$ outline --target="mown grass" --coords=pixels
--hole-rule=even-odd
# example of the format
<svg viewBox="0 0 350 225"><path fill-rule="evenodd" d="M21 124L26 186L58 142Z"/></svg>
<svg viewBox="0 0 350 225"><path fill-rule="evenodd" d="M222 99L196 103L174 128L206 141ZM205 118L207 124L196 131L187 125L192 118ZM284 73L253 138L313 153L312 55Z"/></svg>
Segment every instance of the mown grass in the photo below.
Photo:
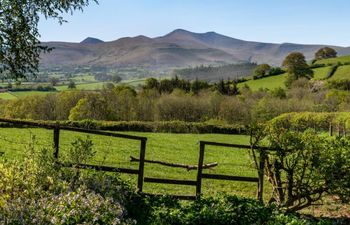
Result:
<svg viewBox="0 0 350 225"><path fill-rule="evenodd" d="M240 135L196 134L144 133L126 132L130 134L147 137L146 159L158 160L175 163L197 165L199 153L199 141L203 140L230 143L248 144L249 140L248 136ZM90 163L98 165L104 165L138 169L138 163L130 162L130 156L139 157L140 144L138 141L94 135L90 135L91 140L93 141L96 154ZM206 174L207 173L257 177L257 172L254 168L248 151L241 149L235 149L210 146L206 148L204 163L217 162L218 166L212 169L205 169ZM52 146L52 130L38 129L0 128L0 151L5 152L4 157L11 159L20 159L25 153L25 148L31 140L31 136L35 135L36 145L36 149L49 148ZM255 197L257 188L257 184L253 183L212 180L203 180L202 190L205 195L212 195L223 192L248 197ZM188 171L183 168L173 168L155 164L145 163L145 177L151 177L196 180L197 170ZM189 186L144 183L144 191L150 193L195 195L195 187ZM61 159L65 159L72 142L78 138L86 138L87 134L76 133L65 131L61 131L60 144ZM123 178L129 180L132 184L136 186L136 176L132 175L122 175Z"/></svg>

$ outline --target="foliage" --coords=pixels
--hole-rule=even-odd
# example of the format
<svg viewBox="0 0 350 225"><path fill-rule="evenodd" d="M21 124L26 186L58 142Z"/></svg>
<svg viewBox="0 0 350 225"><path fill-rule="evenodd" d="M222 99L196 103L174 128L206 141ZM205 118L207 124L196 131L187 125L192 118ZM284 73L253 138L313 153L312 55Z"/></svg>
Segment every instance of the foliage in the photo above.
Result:
<svg viewBox="0 0 350 225"><path fill-rule="evenodd" d="M78 138L73 142L70 144L72 145L68 153L68 159L74 163L77 164L87 163L88 160L92 158L95 154L96 153L93 149L93 143L88 135L87 139Z"/></svg>
<svg viewBox="0 0 350 225"><path fill-rule="evenodd" d="M350 197L350 185L347 171L350 169L350 155L348 150L350 147L350 140L346 138L338 138L334 137L326 138L322 135L318 135L315 131L309 130L300 132L290 128L282 121L278 122L274 121L267 125L264 136L259 133L252 135L259 141L263 136L268 140L273 151L267 153L265 159L265 173L273 189L271 198L269 202L293 212L307 207L323 198L325 194L329 194L338 195L343 201L348 201Z"/></svg>
<svg viewBox="0 0 350 225"><path fill-rule="evenodd" d="M25 78L29 75L34 75L38 72L39 57L41 52L47 52L49 49L40 45L39 37L40 37L37 26L41 16L54 18L58 19L61 24L64 21L60 14L69 12L71 13L75 10L80 9L89 4L90 0L75 0L61 1L45 0L37 1L39 0L21 1L3 0L0 4L0 21L0 63L1 61L0 73L7 78Z"/></svg>
<svg viewBox="0 0 350 225"><path fill-rule="evenodd" d="M340 90L344 90L349 91L350 89L350 80L346 79L342 79L340 80L329 80L328 82L328 86L331 88Z"/></svg>
<svg viewBox="0 0 350 225"><path fill-rule="evenodd" d="M75 89L76 87L76 85L74 81L72 80L70 80L68 85L68 89Z"/></svg>
<svg viewBox="0 0 350 225"><path fill-rule="evenodd" d="M333 58L337 57L337 53L333 48L327 47L326 47L319 49L315 54L315 59L318 60L324 59Z"/></svg>
<svg viewBox="0 0 350 225"><path fill-rule="evenodd" d="M193 80L197 78L200 78L207 81L214 80L218 78L223 78L238 79L238 78L247 76L252 74L254 69L257 65L254 63L242 63L240 64L233 64L218 66L205 66L203 65L192 68L190 68L178 69L174 70L173 75L176 75L185 79L188 79Z"/></svg>
<svg viewBox="0 0 350 225"><path fill-rule="evenodd" d="M114 195L115 198L108 197L106 193L96 193L89 182L85 182L90 179L95 180L95 185L99 184L101 186L108 187L108 183L97 183L97 177L90 173L86 174L79 174L79 179L68 170L62 168L56 164L50 149L43 149L39 152L35 151L34 146L36 143L34 137L26 150L26 156L24 161L0 161L0 223L3 224L127 224L131 224L131 221L123 220L125 210L120 203L121 199ZM90 154L85 151L73 150L72 158L76 158L78 153L80 158L90 157L83 154ZM90 141L78 141L74 142L72 147L80 148ZM70 186L71 179L80 181L74 186ZM118 186L123 185L119 181Z"/></svg>
<svg viewBox="0 0 350 225"><path fill-rule="evenodd" d="M302 53L298 52L292 52L284 59L283 63L283 67L285 67L288 73L288 76L286 82L286 86L288 87L294 81L302 77L310 78L313 74L313 71L311 70L306 62L305 57Z"/></svg>
<svg viewBox="0 0 350 225"><path fill-rule="evenodd" d="M268 74L271 68L270 65L266 64L261 64L257 66L254 70L254 79L258 79L263 77Z"/></svg>

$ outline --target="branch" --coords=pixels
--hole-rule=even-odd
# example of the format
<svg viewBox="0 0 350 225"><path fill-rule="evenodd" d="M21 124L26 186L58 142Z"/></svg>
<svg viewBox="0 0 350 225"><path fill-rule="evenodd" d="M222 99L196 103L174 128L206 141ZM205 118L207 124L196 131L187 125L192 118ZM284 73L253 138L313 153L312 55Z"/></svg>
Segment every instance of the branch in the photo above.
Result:
<svg viewBox="0 0 350 225"><path fill-rule="evenodd" d="M195 170L199 167L196 165L190 165L174 163L167 162L156 160L146 160L145 158L145 162L156 164L159 164L165 166L173 167L184 168L188 170ZM204 164L202 168L205 169L216 167L218 164L217 162L213 162L213 163ZM133 162L138 162L141 160L132 156L130 156L130 161Z"/></svg>

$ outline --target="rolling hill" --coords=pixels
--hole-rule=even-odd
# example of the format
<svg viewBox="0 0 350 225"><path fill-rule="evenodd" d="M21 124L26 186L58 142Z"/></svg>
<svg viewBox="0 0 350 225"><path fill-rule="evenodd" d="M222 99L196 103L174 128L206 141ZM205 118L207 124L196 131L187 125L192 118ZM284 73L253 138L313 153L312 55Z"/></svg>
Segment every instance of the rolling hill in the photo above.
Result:
<svg viewBox="0 0 350 225"><path fill-rule="evenodd" d="M195 33L188 31L179 29L161 37L151 38L144 36L128 37L119 39L115 41L106 42L93 38L88 38L80 43L52 42L41 43L55 49L50 53L41 55L41 66L47 68L58 67L73 68L79 66L91 66L111 68L126 67L143 67L153 69L162 69L178 67L185 67L201 65L214 65L247 62L268 63L274 65L280 65L284 57L289 53L293 51L299 51L305 54L306 58L311 59L316 51L324 45L308 45L285 43L281 44L277 44L246 41L225 36L214 32L200 33ZM350 48L331 46L337 50L339 55L343 55L350 54Z"/></svg>
<svg viewBox="0 0 350 225"><path fill-rule="evenodd" d="M314 73L313 78L315 80L331 81L338 80L350 80L350 55L345 55L347 56L343 56L327 59L319 60L315 63L322 64L326 64L322 67L312 69ZM271 90L278 87L285 88L285 84L284 84L287 74L285 73L280 75L267 77L260 79L255 80L251 79L245 82L239 83L237 87L242 87L247 84L251 89L255 91L261 88L266 88ZM331 77L327 77L329 73L332 68L332 65L338 65L339 65L334 73Z"/></svg>

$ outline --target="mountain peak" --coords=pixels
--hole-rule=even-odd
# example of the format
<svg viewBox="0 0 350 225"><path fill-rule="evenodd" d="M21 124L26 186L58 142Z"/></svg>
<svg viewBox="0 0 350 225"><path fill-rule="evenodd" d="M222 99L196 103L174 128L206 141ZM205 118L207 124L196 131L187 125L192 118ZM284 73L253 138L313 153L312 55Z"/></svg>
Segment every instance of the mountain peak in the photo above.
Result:
<svg viewBox="0 0 350 225"><path fill-rule="evenodd" d="M103 43L103 41L99 39L91 37L88 37L79 43L84 44L94 44Z"/></svg>

